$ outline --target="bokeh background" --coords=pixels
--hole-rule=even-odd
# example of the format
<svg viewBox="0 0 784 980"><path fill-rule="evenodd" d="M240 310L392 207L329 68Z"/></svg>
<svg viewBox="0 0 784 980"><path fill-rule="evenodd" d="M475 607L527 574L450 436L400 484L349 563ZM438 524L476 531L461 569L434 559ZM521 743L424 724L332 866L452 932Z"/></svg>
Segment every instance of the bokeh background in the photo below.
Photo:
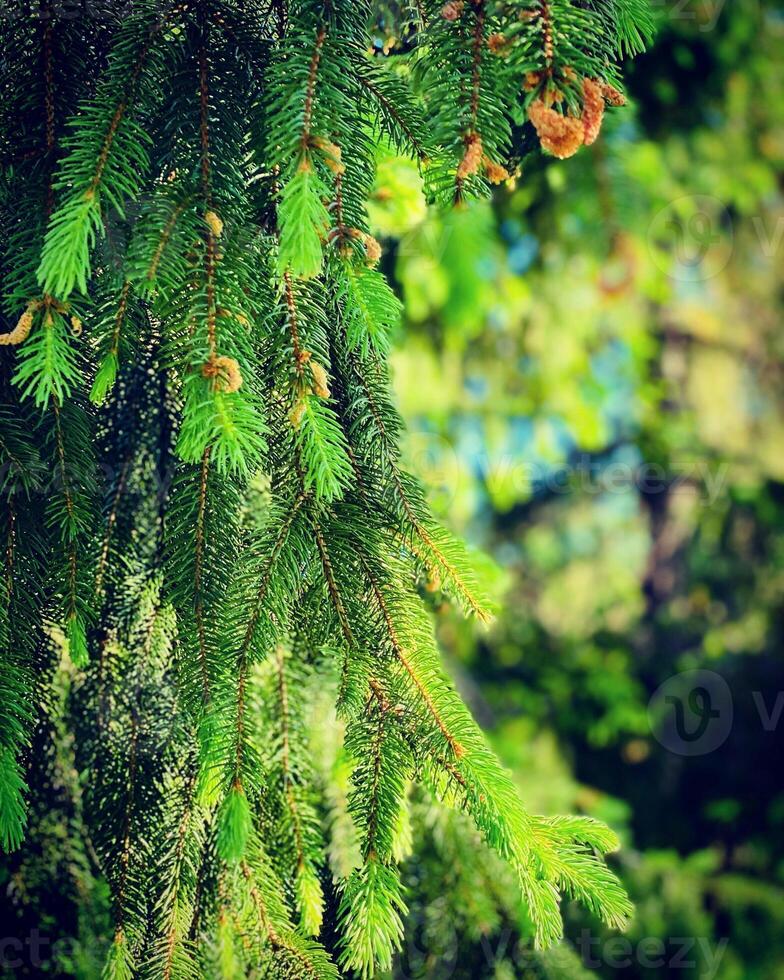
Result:
<svg viewBox="0 0 784 980"><path fill-rule="evenodd" d="M626 938L611 937L571 910L565 947L544 959L524 953L526 922L513 883L482 848L469 858L461 819L435 823L409 866L414 903L400 977L667 977L772 980L784 977L784 796L781 777L784 722L784 385L783 276L784 260L784 14L764 0L654 0L659 29L655 47L629 68L630 107L610 115L598 145L563 163L530 154L518 179L499 189L494 201L438 216L426 210L415 166L391 157L382 160L371 216L408 316L394 360L397 391L410 429L407 450L411 466L429 482L436 512L471 542L502 606L492 628L480 631L441 605L436 582L430 585L450 670L536 811L585 812L607 820L622 833L625 848L615 863L636 902L637 916Z"/></svg>

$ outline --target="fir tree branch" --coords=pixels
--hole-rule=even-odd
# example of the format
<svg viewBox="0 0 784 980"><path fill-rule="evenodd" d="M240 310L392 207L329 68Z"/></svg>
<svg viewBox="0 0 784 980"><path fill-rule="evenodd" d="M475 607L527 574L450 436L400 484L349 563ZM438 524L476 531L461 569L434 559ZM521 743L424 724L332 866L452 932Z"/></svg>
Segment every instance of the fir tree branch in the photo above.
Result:
<svg viewBox="0 0 784 980"><path fill-rule="evenodd" d="M127 459L123 464L110 509L106 519L106 527L101 547L95 579L95 591L98 596L102 595L104 588L104 579L108 561L113 532L119 515L121 499L125 490L131 465L131 459Z"/></svg>
<svg viewBox="0 0 784 980"><path fill-rule="evenodd" d="M303 111L303 121L301 143L302 154L306 153L310 144L314 97L319 66L323 48L326 38L326 29L323 25L318 28L310 64L307 81Z"/></svg>
<svg viewBox="0 0 784 980"><path fill-rule="evenodd" d="M54 422L56 447L61 486L65 507L64 533L67 544L67 558L65 618L72 647L71 655L78 666L84 666L87 658L86 641L84 635L84 626L79 615L78 602L77 576L79 559L78 552L79 530L73 493L66 458L60 407L56 397L52 403Z"/></svg>
<svg viewBox="0 0 784 980"><path fill-rule="evenodd" d="M205 549L205 523L210 465L210 446L204 450L200 471L198 507L195 530L194 597L194 608L198 642L198 652L202 689L202 703L205 708L210 705L211 697L208 664L208 659L205 622L205 602L203 592Z"/></svg>
<svg viewBox="0 0 784 980"><path fill-rule="evenodd" d="M289 532L300 510L308 499L307 494L303 492L298 495L278 533L264 568L252 608L238 657L241 673L247 670L248 656L249 652L267 594L273 569L287 538Z"/></svg>
<svg viewBox="0 0 784 980"><path fill-rule="evenodd" d="M473 7L474 26L473 32L469 110L470 125L463 137L465 150L462 161L456 172L455 179L455 203L460 204L463 199L463 187L466 175L478 169L478 161L469 163L475 153L474 143L481 139L478 120L481 91L480 87L482 59L485 42L485 0L475 0Z"/></svg>
<svg viewBox="0 0 784 980"><path fill-rule="evenodd" d="M43 27L43 41L42 45L43 71L45 82L45 144L47 156L51 159L55 149L55 104L54 81L53 41L54 19L51 6L47 4L42 21ZM54 188L50 169L50 176L47 183L45 214L44 222L48 221L54 209Z"/></svg>
<svg viewBox="0 0 784 980"><path fill-rule="evenodd" d="M162 938L163 959L157 964L163 980L173 980L173 974L179 953L184 943L180 904L181 897L188 887L183 878L186 860L186 846L196 819L196 792L197 774L195 770L187 780L184 792L184 803L181 816L176 831L170 877L171 887L164 894L165 900L162 904L164 931ZM190 951L185 954L190 962Z"/></svg>
<svg viewBox="0 0 784 980"><path fill-rule="evenodd" d="M371 79L365 72L359 75L360 84L367 90L404 135L410 147L412 147L418 159L423 162L427 161L432 151L422 138L421 134L414 129L393 103Z"/></svg>
<svg viewBox="0 0 784 980"><path fill-rule="evenodd" d="M561 934L560 895L572 895L614 927L623 924L629 902L600 858L617 843L606 829L580 819L531 817L444 670L417 583L423 577L481 620L490 615L464 547L433 520L423 488L401 465L402 422L390 394L388 355L402 308L377 264L382 249L367 231L378 144L418 160L428 197L446 203L487 192L503 175L512 135L537 99L585 142L596 134L605 102L618 102L616 60L639 46L647 28L643 0L532 0L527 9L486 2L407 4L399 17L408 57L368 59L370 0L180 1L163 11L143 0L126 16L91 26L53 16L12 23L0 140L7 167L3 274L6 315L18 323L0 336L16 370L0 418L2 568L0 593L0 843L16 847L25 825L23 757L38 766L41 747L28 748L34 709L49 702L61 682L31 670L46 621L63 622L79 682L55 708L60 740L71 738L67 780L88 786L91 804L73 827L92 837L110 892L114 938L105 970L107 980L143 975L175 980L258 972L335 980L338 970L316 941L324 917L342 969L363 979L393 968L406 912L399 866L409 782L422 778L440 800L462 809L516 872L540 944ZM321 894L325 852L340 850L353 820L356 844L341 855L335 909ZM48 468L58 483L39 529L26 500ZM113 467L101 507L93 497L92 451ZM309 713L317 705L324 716L338 712L340 733L316 733ZM324 775L315 771L319 739L336 742ZM42 786L54 785L50 774L29 769ZM91 378L90 404L82 408L81 393ZM98 648L89 664L87 632ZM341 826L323 817L341 809Z"/></svg>
<svg viewBox="0 0 784 980"><path fill-rule="evenodd" d="M201 175L202 193L206 210L209 214L212 210L212 192L210 142L209 100L207 48L208 40L208 27L202 16L201 30L202 36L198 54L199 66L200 132L201 146ZM217 355L215 281L216 239L213 222L207 221L206 236L205 267L208 348L208 362L214 362ZM203 12L203 4L199 9Z"/></svg>
<svg viewBox="0 0 784 980"><path fill-rule="evenodd" d="M380 440L384 445L390 479L406 520L409 533L403 532L404 540L432 571L449 580L467 608L483 622L490 622L491 615L487 604L466 579L464 574L455 562L451 561L418 514L404 485L400 470L396 462L397 449L380 409L362 371L354 362L354 377L361 387L366 405L375 424ZM416 538L422 543L417 547Z"/></svg>
<svg viewBox="0 0 784 980"><path fill-rule="evenodd" d="M312 517L313 530L331 602L337 614L341 630L349 651L357 647L344 602L339 589L322 530L318 522Z"/></svg>
<svg viewBox="0 0 784 980"><path fill-rule="evenodd" d="M300 378L304 370L303 361L303 351L300 343L297 310L293 291L291 271L286 270L283 275L287 313L287 319L292 345L295 371Z"/></svg>
<svg viewBox="0 0 784 980"><path fill-rule="evenodd" d="M394 654L410 678L433 720L449 745L456 759L460 758L464 753L464 749L458 740L451 734L434 703L426 687L418 676L407 655L400 641L386 601L378 582L368 564L363 560L364 572L381 613Z"/></svg>
<svg viewBox="0 0 784 980"><path fill-rule="evenodd" d="M290 762L289 703L289 693L284 668L284 661L282 647L276 651L275 660L275 665L277 676L277 686L280 708L280 725L282 742L281 751L281 764L286 802L293 825L296 854L296 866L299 871L305 861L302 839L302 831L299 812L292 788L292 775Z"/></svg>
<svg viewBox="0 0 784 980"><path fill-rule="evenodd" d="M164 253L171 239L178 222L190 204L192 200L188 197L176 204L166 222L161 232L157 243L143 278L151 285L155 280Z"/></svg>

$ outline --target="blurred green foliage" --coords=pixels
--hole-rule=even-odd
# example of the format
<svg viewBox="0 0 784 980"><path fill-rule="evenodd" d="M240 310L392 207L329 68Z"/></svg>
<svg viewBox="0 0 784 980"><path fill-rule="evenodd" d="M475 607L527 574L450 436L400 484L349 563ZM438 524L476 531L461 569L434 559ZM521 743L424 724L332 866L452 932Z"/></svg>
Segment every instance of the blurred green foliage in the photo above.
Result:
<svg viewBox="0 0 784 980"><path fill-rule="evenodd" d="M693 977L772 980L784 975L784 799L779 772L784 588L784 332L781 328L784 260L784 17L773 3L657 4L659 40L630 72L631 106L607 122L599 144L564 163L532 156L493 202L439 215L426 212L415 168L389 157L380 168L372 215L410 318L395 360L398 392L410 425L407 454L432 487L437 510L495 559L504 612L489 632L477 633L444 608L439 631L464 692L533 803L547 811L575 808L610 821L626 835L620 868L639 910L626 939L586 934L587 922L574 913L568 947L549 958L530 953L524 917L499 867L469 840L459 818L434 818L427 845L410 865L415 902L400 977L536 976ZM705 754L681 755L662 733L650 699L672 676L693 670L709 671L728 682L734 715L720 746ZM446 889L435 867L456 869Z"/></svg>

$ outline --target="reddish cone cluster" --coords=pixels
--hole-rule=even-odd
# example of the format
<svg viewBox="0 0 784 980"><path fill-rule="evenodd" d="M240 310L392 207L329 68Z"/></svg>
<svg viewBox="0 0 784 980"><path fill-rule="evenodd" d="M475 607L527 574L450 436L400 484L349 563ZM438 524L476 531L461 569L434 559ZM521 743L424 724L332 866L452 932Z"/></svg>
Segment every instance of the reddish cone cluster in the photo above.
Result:
<svg viewBox="0 0 784 980"><path fill-rule="evenodd" d="M452 21L456 21L461 15L465 5L464 0L450 0L442 6L441 15L445 20Z"/></svg>
<svg viewBox="0 0 784 980"><path fill-rule="evenodd" d="M481 138L478 133L470 133L465 140L466 149L463 158L458 166L456 175L459 180L463 180L483 169L488 180L492 183L497 184L509 179L510 175L507 169L494 161L484 152Z"/></svg>
<svg viewBox="0 0 784 980"><path fill-rule="evenodd" d="M550 91L534 100L528 108L528 117L536 130L543 148L559 159L565 159L575 154L582 145L592 145L596 140L600 132L605 110L605 104L622 105L625 101L624 95L611 86L593 79L585 78L582 85L583 93L583 109L579 117L560 112L553 108L553 103L563 101L561 93ZM539 81L535 73L528 73L524 87L530 90L536 87Z"/></svg>
<svg viewBox="0 0 784 980"><path fill-rule="evenodd" d="M206 378L212 379L215 390L228 394L236 392L242 387L243 380L238 362L233 358L222 356L215 356L202 367L202 375Z"/></svg>

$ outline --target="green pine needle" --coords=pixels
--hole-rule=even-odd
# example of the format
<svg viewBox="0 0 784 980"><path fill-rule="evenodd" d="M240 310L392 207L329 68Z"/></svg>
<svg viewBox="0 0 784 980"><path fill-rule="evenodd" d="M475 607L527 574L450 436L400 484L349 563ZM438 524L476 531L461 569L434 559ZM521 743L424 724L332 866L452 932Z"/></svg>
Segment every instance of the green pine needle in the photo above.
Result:
<svg viewBox="0 0 784 980"><path fill-rule="evenodd" d="M323 242L330 224L328 214L322 199L329 194L328 190L313 168L309 160L305 158L292 177L285 185L282 192L278 214L280 233L278 264L281 271L290 271L296 278L313 279L321 270L323 259Z"/></svg>
<svg viewBox="0 0 784 980"><path fill-rule="evenodd" d="M225 861L232 863L238 862L244 857L249 837L252 831L252 819L250 807L247 797L241 785L236 785L232 787L222 805L218 815L218 827L217 842L218 852Z"/></svg>
<svg viewBox="0 0 784 980"><path fill-rule="evenodd" d="M21 767L9 748L0 747L0 845L5 852L10 852L19 848L23 840L27 818L27 813L24 796L27 790Z"/></svg>
<svg viewBox="0 0 784 980"><path fill-rule="evenodd" d="M113 353L109 353L102 361L94 380L90 393L90 399L93 404L101 405L105 402L107 397L115 383L119 366L117 356Z"/></svg>

